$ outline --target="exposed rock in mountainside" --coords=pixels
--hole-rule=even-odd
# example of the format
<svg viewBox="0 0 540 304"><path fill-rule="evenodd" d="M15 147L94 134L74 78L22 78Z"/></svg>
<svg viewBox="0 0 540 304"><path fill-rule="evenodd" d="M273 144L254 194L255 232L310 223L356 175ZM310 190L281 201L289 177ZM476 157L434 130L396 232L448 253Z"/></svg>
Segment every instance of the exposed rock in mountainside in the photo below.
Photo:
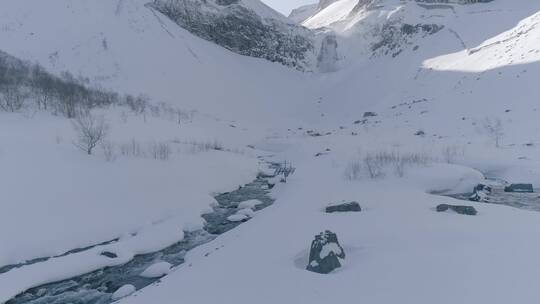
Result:
<svg viewBox="0 0 540 304"><path fill-rule="evenodd" d="M318 5L318 9L320 10L324 9L334 3L340 0L320 0Z"/></svg>
<svg viewBox="0 0 540 304"><path fill-rule="evenodd" d="M370 56L397 56L407 49L418 49L417 42L422 39L438 33L447 26L442 14L433 15L430 11L444 9L441 13L451 12L455 14L456 6L471 4L492 2L492 0L417 0L394 2L382 0L321 0L316 12L302 23L306 28L319 29L323 28L332 30L336 35L336 44L345 45L354 43L356 49L363 48Z"/></svg>
<svg viewBox="0 0 540 304"><path fill-rule="evenodd" d="M323 39L317 60L317 66L320 72L334 72L339 69L338 64L339 59L338 50L338 43L336 37L333 35L328 35Z"/></svg>
<svg viewBox="0 0 540 304"><path fill-rule="evenodd" d="M418 35L425 37L439 32L445 26L436 24L417 24L413 25L397 21L389 23L385 23L377 33L379 41L373 44L371 48L375 55L378 54L391 55L395 57L401 53L406 45L411 45L411 37Z"/></svg>
<svg viewBox="0 0 540 304"><path fill-rule="evenodd" d="M292 10L288 17L292 21L297 23L301 23L311 16L317 12L318 6L317 4L312 4L303 6L300 7Z"/></svg>
<svg viewBox="0 0 540 304"><path fill-rule="evenodd" d="M257 11L237 0L156 0L148 5L167 16L183 28L204 39L211 41L232 51L247 56L262 58L301 70L309 70L315 57L314 34L307 29L292 23L285 18L281 18L269 8Z"/></svg>

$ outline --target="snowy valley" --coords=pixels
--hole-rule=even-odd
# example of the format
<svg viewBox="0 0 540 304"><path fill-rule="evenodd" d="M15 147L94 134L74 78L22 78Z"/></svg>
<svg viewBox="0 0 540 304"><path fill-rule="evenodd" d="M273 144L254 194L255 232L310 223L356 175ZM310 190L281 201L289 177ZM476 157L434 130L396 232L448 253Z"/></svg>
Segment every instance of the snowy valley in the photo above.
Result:
<svg viewBox="0 0 540 304"><path fill-rule="evenodd" d="M0 8L0 303L162 304L173 303L535 303L540 249L534 242L539 231L540 200L535 192L540 185L540 109L538 80L540 76L540 2L528 0L463 1L325 0L296 9L287 18L259 0L2 0Z"/></svg>

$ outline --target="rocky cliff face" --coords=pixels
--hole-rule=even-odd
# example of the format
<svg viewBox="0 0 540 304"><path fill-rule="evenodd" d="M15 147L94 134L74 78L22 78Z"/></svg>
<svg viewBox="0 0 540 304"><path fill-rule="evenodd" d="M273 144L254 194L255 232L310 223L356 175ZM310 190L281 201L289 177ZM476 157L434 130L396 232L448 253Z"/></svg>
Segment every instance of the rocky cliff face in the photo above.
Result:
<svg viewBox="0 0 540 304"><path fill-rule="evenodd" d="M308 5L302 6L291 11L290 15L287 17L291 20L296 23L301 23L311 16L316 13L318 8L318 4L310 4L312 5Z"/></svg>
<svg viewBox="0 0 540 304"><path fill-rule="evenodd" d="M320 10L324 9L334 3L340 0L320 0L319 2L318 9Z"/></svg>
<svg viewBox="0 0 540 304"><path fill-rule="evenodd" d="M320 72L334 72L339 69L338 62L339 62L338 45L337 39L335 35L328 35L323 39L317 60L317 67Z"/></svg>
<svg viewBox="0 0 540 304"><path fill-rule="evenodd" d="M285 19L281 20L274 11L268 12L263 9L271 10L261 3L257 4L261 9L257 9L237 0L156 0L147 5L167 16L179 25L196 35L242 55L261 58L301 70L310 70L314 64L316 49L312 32Z"/></svg>

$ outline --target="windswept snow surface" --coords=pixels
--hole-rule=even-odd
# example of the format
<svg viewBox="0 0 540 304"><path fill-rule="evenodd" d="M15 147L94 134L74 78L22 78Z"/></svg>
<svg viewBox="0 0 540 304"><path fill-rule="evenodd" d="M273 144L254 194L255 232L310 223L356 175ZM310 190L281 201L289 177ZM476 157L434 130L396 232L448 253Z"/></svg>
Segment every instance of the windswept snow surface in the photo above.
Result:
<svg viewBox="0 0 540 304"><path fill-rule="evenodd" d="M383 0L373 7L352 11L357 1L339 0L303 23L310 27L329 26L336 34L342 70L326 74L301 73L261 60L239 56L195 37L144 6L145 1L36 1L3 0L0 6L0 48L23 59L38 62L57 74L65 70L88 77L92 83L124 92L142 93L195 113L194 121L179 125L165 119L122 114L120 107L104 110L111 125L110 140L116 143L166 141L174 148L171 160L163 162L146 158L121 157L108 164L100 153L90 158L72 147L74 135L69 121L40 113L0 114L0 180L3 211L0 215L0 264L14 263L118 238L116 243L0 274L0 303L29 287L124 261L134 254L158 248L182 238L182 230L201 226L200 214L208 210L214 192L229 191L251 180L259 170L255 156L263 155L272 160L290 162L298 169L286 184L278 183L273 191L277 202L238 228L187 254L187 262L162 279L160 284L143 289L120 303L332 303L535 303L537 296L540 247L534 243L540 230L538 213L495 205L469 203L480 212L475 218L433 211L439 203L460 204L464 203L428 193L464 193L483 180L483 173L517 182L530 182L540 187L540 127L538 123L540 67L538 63L538 1L504 0L469 5L421 4L411 1ZM305 271L309 246L313 236L327 229L336 232L347 255L345 267L325 277ZM384 152L417 155L427 162L406 167L401 178L391 166L377 179L368 178L364 156ZM402 25L441 25L434 34L418 33L381 40L390 26L399 31ZM343 200L360 202L362 213L328 215L320 211L326 205ZM501 146L497 149L486 125L499 119L503 127ZM218 139L229 151L199 151L200 144ZM347 179L354 164L361 164L356 181ZM114 260L98 255L103 248L119 255ZM364 112L375 112L378 116L364 117Z"/></svg>
<svg viewBox="0 0 540 304"><path fill-rule="evenodd" d="M110 108L106 116L111 125L109 140L118 147L136 142L146 155L123 157L117 149L117 160L108 163L98 146L94 156L89 156L78 150L72 143L76 136L69 120L39 113L31 119L20 114L0 113L0 136L3 141L0 152L2 203L0 238L0 266L9 265L36 258L60 255L68 251L116 239L112 244L101 246L85 251L14 269L0 275L0 302L5 301L28 288L49 282L61 280L108 266L126 263L135 255L157 251L183 239L183 231L203 226L202 213L216 202L211 195L233 189L252 181L258 173L258 161L246 152L230 152L200 149L196 146L217 138L225 139L229 130L214 120L194 119L193 123L180 126L175 122L160 118L136 116L123 117L119 111ZM153 160L149 150L156 142L169 144L171 151L170 160ZM105 251L115 253L118 257L112 259L99 254Z"/></svg>
<svg viewBox="0 0 540 304"><path fill-rule="evenodd" d="M219 237L214 243L196 249L188 254L186 263L167 277L157 286L151 286L134 297L126 299L122 303L138 304L153 301L164 303L186 302L193 303L209 303L220 301L242 303L327 303L331 302L404 303L499 303L535 301L536 294L539 247L531 241L540 230L538 223L539 213L479 203L469 203L480 212L477 217L435 212L434 207L442 203L459 204L463 203L453 199L431 195L426 191L459 191L472 187L483 179L480 173L467 167L452 165L433 165L409 170L405 179L368 180L350 182L343 179L344 155L334 150L332 156L306 159L300 149L314 148L304 145L295 151L305 159L290 157L298 167L298 172L276 191L276 204L233 232ZM336 232L347 255L344 267L330 275L324 276L306 271L310 242L315 234L326 229ZM342 199L357 200L365 207L363 212L327 215L320 210L329 203ZM242 286L241 295L238 299L238 286Z"/></svg>

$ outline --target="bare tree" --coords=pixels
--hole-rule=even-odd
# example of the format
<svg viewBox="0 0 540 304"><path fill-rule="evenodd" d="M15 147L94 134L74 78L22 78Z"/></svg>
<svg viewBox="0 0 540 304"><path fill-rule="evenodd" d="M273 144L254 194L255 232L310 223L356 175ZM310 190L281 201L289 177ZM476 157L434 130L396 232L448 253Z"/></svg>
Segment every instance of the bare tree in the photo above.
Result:
<svg viewBox="0 0 540 304"><path fill-rule="evenodd" d="M155 160L168 160L172 152L171 148L169 144L165 142L153 142L151 146L151 154Z"/></svg>
<svg viewBox="0 0 540 304"><path fill-rule="evenodd" d="M101 149L102 147L104 157L107 162L111 162L115 161L117 156L116 151L116 147L113 142L107 141L102 141L101 144Z"/></svg>
<svg viewBox="0 0 540 304"><path fill-rule="evenodd" d="M73 122L73 126L77 134L77 138L74 142L74 145L91 156L93 150L98 144L104 140L108 133L109 127L105 120L103 116L97 117L93 115L88 111L81 111L76 117Z"/></svg>
<svg viewBox="0 0 540 304"><path fill-rule="evenodd" d="M484 122L484 128L487 132L489 137L494 141L496 147L499 148L503 137L504 135L504 128L502 122L499 118L494 119L496 120L491 120L490 118L486 118Z"/></svg>
<svg viewBox="0 0 540 304"><path fill-rule="evenodd" d="M19 110L23 107L25 102L28 98L28 94L23 87L15 84L4 85L0 86L0 108L5 111L11 112L15 112Z"/></svg>

